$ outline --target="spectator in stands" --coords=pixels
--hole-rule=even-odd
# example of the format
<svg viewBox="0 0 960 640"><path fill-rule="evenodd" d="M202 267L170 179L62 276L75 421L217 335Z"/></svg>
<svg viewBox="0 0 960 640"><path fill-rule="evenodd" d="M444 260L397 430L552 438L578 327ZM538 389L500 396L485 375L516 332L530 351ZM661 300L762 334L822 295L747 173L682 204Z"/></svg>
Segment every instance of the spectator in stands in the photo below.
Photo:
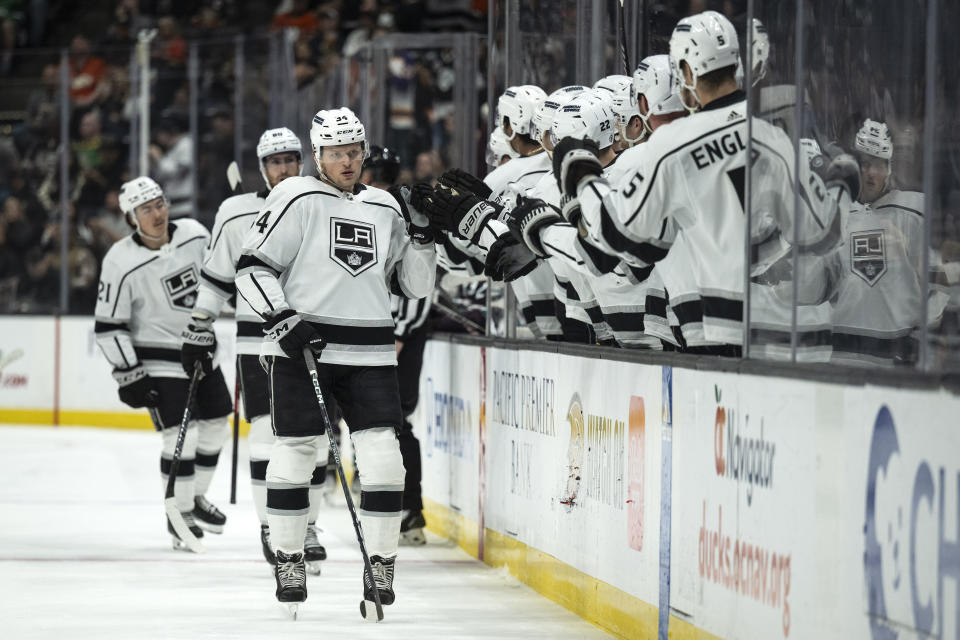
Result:
<svg viewBox="0 0 960 640"><path fill-rule="evenodd" d="M293 6L289 12L276 15L271 24L272 29L294 28L298 30L302 33L311 34L315 32L318 26L318 20L316 14L310 10L310 4L308 0L293 0Z"/></svg>
<svg viewBox="0 0 960 640"><path fill-rule="evenodd" d="M0 76L9 74L12 65L13 51L17 44L18 34L24 21L23 0L0 0L0 46Z"/></svg>
<svg viewBox="0 0 960 640"><path fill-rule="evenodd" d="M158 47L154 49L160 61L168 68L177 68L184 66L187 55L187 45L185 40L179 35L176 22L172 16L163 16L157 22L157 35Z"/></svg>
<svg viewBox="0 0 960 640"><path fill-rule="evenodd" d="M180 114L168 114L160 119L156 127L155 144L150 146L149 154L155 168L153 172L160 183L164 184L164 190L169 202L169 218L174 219L187 216L195 217L197 213L192 210L194 155L194 147L192 139L187 133L186 123Z"/></svg>
<svg viewBox="0 0 960 640"><path fill-rule="evenodd" d="M85 107L95 104L105 97L109 90L109 83L106 77L107 71L107 64L102 58L92 55L90 41L82 34L74 37L70 49L70 57L69 61L71 85L70 90L70 99L76 107Z"/></svg>
<svg viewBox="0 0 960 640"><path fill-rule="evenodd" d="M102 258L111 246L131 232L131 228L119 206L118 189L113 189L107 192L102 206L96 215L87 220L86 225L91 234L91 247L96 253L98 258ZM112 184L120 184L116 182Z"/></svg>

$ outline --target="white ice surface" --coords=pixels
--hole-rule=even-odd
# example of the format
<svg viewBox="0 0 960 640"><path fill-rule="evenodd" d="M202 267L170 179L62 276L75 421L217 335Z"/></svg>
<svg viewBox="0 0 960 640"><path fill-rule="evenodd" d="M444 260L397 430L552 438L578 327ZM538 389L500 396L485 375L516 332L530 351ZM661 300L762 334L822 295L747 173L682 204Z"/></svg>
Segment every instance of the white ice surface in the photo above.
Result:
<svg viewBox="0 0 960 640"><path fill-rule="evenodd" d="M204 537L207 553L201 556L171 549L166 531L159 474L159 436L154 433L70 427L0 426L0 639L45 638L57 640L135 638L341 639L470 638L600 638L608 635L515 580L503 570L492 569L431 533L427 547L401 548L395 582L398 602L387 608L381 624L366 623L359 614L362 565L349 515L342 503L324 507L318 521L329 556L321 577L308 576L308 599L293 622L274 600L274 577L261 555L258 524L250 496L245 439L241 439L237 505L229 505L230 444L224 449L209 497L229 516L224 535Z"/></svg>

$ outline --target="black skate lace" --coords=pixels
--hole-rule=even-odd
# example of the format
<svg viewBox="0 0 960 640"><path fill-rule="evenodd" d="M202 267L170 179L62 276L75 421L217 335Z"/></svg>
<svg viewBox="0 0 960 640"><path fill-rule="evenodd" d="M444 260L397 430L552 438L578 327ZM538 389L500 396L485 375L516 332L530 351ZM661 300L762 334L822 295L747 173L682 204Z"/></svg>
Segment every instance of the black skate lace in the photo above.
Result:
<svg viewBox="0 0 960 640"><path fill-rule="evenodd" d="M295 586L301 585L305 580L305 569L303 564L295 560L292 560L278 564L277 570L280 583L282 587Z"/></svg>

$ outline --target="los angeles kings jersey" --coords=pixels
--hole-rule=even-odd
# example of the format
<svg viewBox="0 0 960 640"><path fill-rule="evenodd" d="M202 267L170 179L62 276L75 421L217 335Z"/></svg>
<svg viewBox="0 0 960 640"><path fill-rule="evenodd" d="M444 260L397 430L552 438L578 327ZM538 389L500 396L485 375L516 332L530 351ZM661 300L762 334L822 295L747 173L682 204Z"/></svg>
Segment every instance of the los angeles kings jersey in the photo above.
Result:
<svg viewBox="0 0 960 640"><path fill-rule="evenodd" d="M658 128L646 143L625 151L619 161L626 164L621 182L615 186L602 179L583 180L577 190L591 243L639 268L663 259L671 249L665 234L672 219L688 243L689 259L684 261L691 273L702 314L703 338L708 343L741 344L743 315L746 153L748 137L744 93L737 92L709 103L702 111ZM849 198L838 186L829 190L805 162L799 166L800 208L794 212L795 155L792 143L782 130L761 120L753 118L752 203L755 214L769 215L781 228L793 230L796 217L801 247L820 252L831 248L839 239L838 201L848 206ZM676 302L668 284L672 307L680 318L682 302Z"/></svg>
<svg viewBox="0 0 960 640"><path fill-rule="evenodd" d="M272 189L256 222L245 237L237 273L237 290L258 314L267 318L288 307L298 312L328 343L320 357L321 363L380 366L396 364L390 293L417 299L431 294L434 285L436 258L434 244L411 243L395 199L382 189L359 185L356 193L345 193L314 177L291 177ZM285 355L275 342L264 339L260 354L281 356Z"/></svg>
<svg viewBox="0 0 960 640"><path fill-rule="evenodd" d="M117 369L127 369L141 363L150 376L186 378L181 362L181 333L188 324L196 299L205 247L210 236L208 231L196 220L185 218L169 223L170 241L159 249L147 249L135 232L115 243L106 254L102 266L95 316L95 331L97 342L109 362Z"/></svg>
<svg viewBox="0 0 960 640"><path fill-rule="evenodd" d="M210 241L202 267L196 309L214 318L218 316L223 306L235 293L236 265L240 257L243 241L248 231L261 216L260 211L266 200L267 190L233 196L223 201L216 214ZM237 331L236 346L238 354L259 355L263 338L262 319L242 296L236 296L236 313Z"/></svg>

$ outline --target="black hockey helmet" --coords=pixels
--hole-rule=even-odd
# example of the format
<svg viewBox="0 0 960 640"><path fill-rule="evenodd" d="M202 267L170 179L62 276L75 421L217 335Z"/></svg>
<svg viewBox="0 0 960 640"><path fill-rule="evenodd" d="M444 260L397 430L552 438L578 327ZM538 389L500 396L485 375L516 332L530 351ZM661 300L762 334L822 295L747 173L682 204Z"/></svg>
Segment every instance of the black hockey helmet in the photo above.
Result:
<svg viewBox="0 0 960 640"><path fill-rule="evenodd" d="M364 171L370 170L372 177L372 181L376 182L392 184L396 182L400 169L400 159L398 155L390 149L376 145L371 145L369 157L364 161L363 168Z"/></svg>

